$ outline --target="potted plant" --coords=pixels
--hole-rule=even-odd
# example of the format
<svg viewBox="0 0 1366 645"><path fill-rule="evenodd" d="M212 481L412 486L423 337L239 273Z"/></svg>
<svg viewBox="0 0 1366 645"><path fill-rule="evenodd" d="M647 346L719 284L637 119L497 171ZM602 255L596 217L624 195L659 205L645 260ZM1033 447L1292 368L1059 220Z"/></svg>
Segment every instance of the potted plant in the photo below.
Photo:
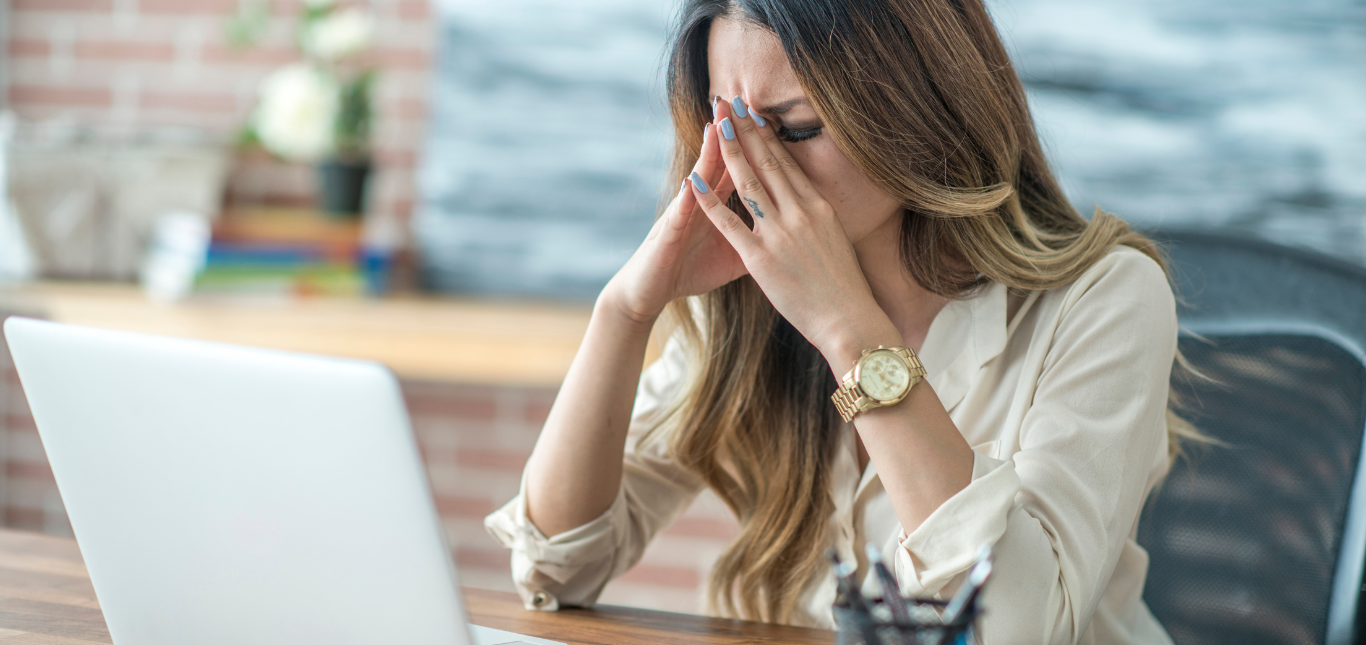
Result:
<svg viewBox="0 0 1366 645"><path fill-rule="evenodd" d="M373 118L372 97L376 74L366 55L373 45L374 19L366 10L328 0L313 0L304 2L295 38L302 58L270 74L260 86L258 103L245 128L246 140L260 145L273 154L291 161L313 163L317 167L319 209L340 216L356 216L364 212L366 185L371 170L370 135ZM229 39L238 44L252 44L263 30L268 10L263 2L244 7L229 25Z"/></svg>

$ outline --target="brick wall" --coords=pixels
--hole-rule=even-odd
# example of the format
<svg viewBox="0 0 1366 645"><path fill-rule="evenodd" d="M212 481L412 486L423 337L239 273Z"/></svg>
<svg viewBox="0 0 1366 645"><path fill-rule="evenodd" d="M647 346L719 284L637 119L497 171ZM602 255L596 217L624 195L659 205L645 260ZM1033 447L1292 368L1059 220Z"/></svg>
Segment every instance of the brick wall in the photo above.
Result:
<svg viewBox="0 0 1366 645"><path fill-rule="evenodd" d="M483 530L482 518L515 495L523 469L554 396L553 389L501 387L406 381L403 388L436 499L465 586L511 590L508 553ZM704 584L710 566L735 531L734 519L715 497L705 493L678 521L656 538L639 566L608 586L602 601L676 611L701 612ZM0 340L0 469L0 507L4 526L70 535L70 527L8 352Z"/></svg>
<svg viewBox="0 0 1366 645"><path fill-rule="evenodd" d="M275 0L268 35L253 49L234 51L224 41L224 21L239 0L0 0L8 3L8 69L3 78L8 105L24 120L63 119L80 123L118 127L189 126L228 139L253 107L258 80L295 57L290 39L300 0ZM554 393L548 390L430 383L404 383L412 416L465 585L510 590L507 554L483 531L482 517L511 498ZM377 97L376 145L381 171L372 187L371 211L384 216L407 219L414 201L413 172L423 134L431 59L437 33L428 0L373 0L368 3L378 17L378 58L382 71ZM711 563L734 531L734 522L716 498L706 495L651 546L642 564L608 588L603 601L674 610L700 610L701 590ZM69 534L70 528L7 351L0 351L0 522L10 527ZM313 197L311 168L281 163L257 152L239 155L229 186L230 203L305 204Z"/></svg>
<svg viewBox="0 0 1366 645"><path fill-rule="evenodd" d="M255 102L257 83L274 69L297 58L290 39L301 0L273 0L270 25L263 40L251 49L235 50L226 44L224 21L238 7L238 0L0 0L9 4L6 87L7 104L24 120L65 119L76 123L123 128L186 126L201 129L226 140L233 136ZM432 54L437 30L428 0L373 0L367 3L378 18L376 59L382 72L377 92L376 155L381 170L372 185L371 211L386 217L407 218L414 202L414 167L423 133ZM263 153L241 154L230 181L228 198L233 203L309 204L315 188L310 167L278 162Z"/></svg>

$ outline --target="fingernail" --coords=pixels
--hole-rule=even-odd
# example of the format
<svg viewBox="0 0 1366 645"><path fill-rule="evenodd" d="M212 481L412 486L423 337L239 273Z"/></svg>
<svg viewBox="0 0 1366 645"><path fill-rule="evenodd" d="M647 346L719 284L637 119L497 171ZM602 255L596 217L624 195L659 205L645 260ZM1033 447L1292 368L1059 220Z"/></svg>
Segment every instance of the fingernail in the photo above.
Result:
<svg viewBox="0 0 1366 645"><path fill-rule="evenodd" d="M719 108L720 98L715 96L712 103L713 111L713 120L715 121L719 116Z"/></svg>
<svg viewBox="0 0 1366 645"><path fill-rule="evenodd" d="M733 110L738 118L744 118L748 116L748 111L744 102L738 96L732 99L732 104Z"/></svg>
<svg viewBox="0 0 1366 645"><path fill-rule="evenodd" d="M694 171L689 178L693 185L698 191L700 193L705 194L709 192L709 189L705 181Z"/></svg>
<svg viewBox="0 0 1366 645"><path fill-rule="evenodd" d="M681 182L680 189L680 195L686 191L687 189L688 183L689 183L687 179L686 179Z"/></svg>
<svg viewBox="0 0 1366 645"><path fill-rule="evenodd" d="M703 143L704 147L707 142L708 142L709 136L709 132L710 128L704 127L704 132Z"/></svg>
<svg viewBox="0 0 1366 645"><path fill-rule="evenodd" d="M723 135L726 140L734 140L735 134L733 126L729 118L728 117L721 120L720 127Z"/></svg>
<svg viewBox="0 0 1366 645"><path fill-rule="evenodd" d="M757 113L752 113L753 119L757 126L762 127L766 125L766 120L762 116Z"/></svg>

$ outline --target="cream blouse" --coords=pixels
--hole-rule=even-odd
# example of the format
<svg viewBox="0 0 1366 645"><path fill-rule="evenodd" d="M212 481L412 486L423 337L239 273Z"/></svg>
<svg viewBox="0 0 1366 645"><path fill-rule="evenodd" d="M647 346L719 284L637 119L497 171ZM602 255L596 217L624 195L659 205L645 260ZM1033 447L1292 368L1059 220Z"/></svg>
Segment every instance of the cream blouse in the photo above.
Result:
<svg viewBox="0 0 1366 645"><path fill-rule="evenodd" d="M828 525L829 542L866 577L865 542L880 545L906 595L947 597L958 587L981 544L994 545L995 568L984 592L979 637L984 643L1053 643L1166 644L1172 641L1141 600L1149 557L1135 540L1140 507L1169 468L1165 413L1177 332L1174 298L1160 266L1136 250L1120 246L1069 286L1030 294L1009 321L1007 288L994 282L968 298L951 301L935 318L919 353L935 391L976 454L971 482L907 536L871 463L859 473L855 426L846 423L833 465L832 492L836 510ZM523 493L485 519L487 530L513 552L512 577L529 609L592 605L608 582L637 563L650 539L683 511L704 486L698 477L670 459L664 441L637 441L651 415L680 391L688 378L687 351L670 341L661 358L644 372L637 396L621 489L610 508L600 518L548 539L527 518ZM824 573L806 587L797 624L833 628L834 575Z"/></svg>

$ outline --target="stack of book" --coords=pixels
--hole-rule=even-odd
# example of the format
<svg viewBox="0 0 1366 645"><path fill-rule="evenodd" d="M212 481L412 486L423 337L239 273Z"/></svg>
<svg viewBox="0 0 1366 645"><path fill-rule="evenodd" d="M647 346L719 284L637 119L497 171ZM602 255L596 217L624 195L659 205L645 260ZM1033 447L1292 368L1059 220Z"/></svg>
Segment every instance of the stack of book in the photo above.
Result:
<svg viewBox="0 0 1366 645"><path fill-rule="evenodd" d="M360 220L333 220L319 212L300 209L262 208L227 212L215 224L205 266L196 279L194 289L198 293L294 296L357 296L364 293L366 285L360 262L362 256Z"/></svg>

